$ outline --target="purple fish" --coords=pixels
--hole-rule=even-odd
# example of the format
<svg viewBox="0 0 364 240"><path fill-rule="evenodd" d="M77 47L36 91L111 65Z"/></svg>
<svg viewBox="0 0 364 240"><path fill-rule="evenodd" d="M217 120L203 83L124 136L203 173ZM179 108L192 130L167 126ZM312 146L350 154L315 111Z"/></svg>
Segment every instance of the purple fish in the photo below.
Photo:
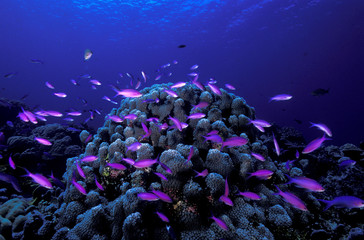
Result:
<svg viewBox="0 0 364 240"><path fill-rule="evenodd" d="M155 117L152 117L145 120L148 122L153 122L158 123L159 121L159 119Z"/></svg>
<svg viewBox="0 0 364 240"><path fill-rule="evenodd" d="M356 161L355 160L347 159L349 160L345 160L341 162L340 161L339 168L342 169L352 166L356 164Z"/></svg>
<svg viewBox="0 0 364 240"><path fill-rule="evenodd" d="M159 164L167 173L172 174L172 170L165 164L159 161L158 162Z"/></svg>
<svg viewBox="0 0 364 240"><path fill-rule="evenodd" d="M296 153L295 156L297 160L299 157L299 152L300 151L296 150Z"/></svg>
<svg viewBox="0 0 364 240"><path fill-rule="evenodd" d="M176 118L174 118L172 117L170 115L168 119L172 120L172 121L176 126L179 131L182 131L182 127L181 122Z"/></svg>
<svg viewBox="0 0 364 240"><path fill-rule="evenodd" d="M255 153L252 152L251 155L255 158L263 162L265 161L265 159L261 154Z"/></svg>
<svg viewBox="0 0 364 240"><path fill-rule="evenodd" d="M155 195L156 194L143 192L136 195L138 196L138 197L143 200L150 201L156 201L160 199Z"/></svg>
<svg viewBox="0 0 364 240"><path fill-rule="evenodd" d="M32 112L28 111L27 111L22 108L24 114L26 115L30 122L34 123L32 124L36 124L38 123L35 116Z"/></svg>
<svg viewBox="0 0 364 240"><path fill-rule="evenodd" d="M212 216L211 219L213 219L218 226L224 230L228 230L228 228L225 222L219 218L218 218L214 216Z"/></svg>
<svg viewBox="0 0 364 240"><path fill-rule="evenodd" d="M85 144L87 144L90 140L91 142L91 140L93 136L92 134L89 134L87 138L85 140Z"/></svg>
<svg viewBox="0 0 364 240"><path fill-rule="evenodd" d="M178 94L172 90L166 89L162 90L167 93L169 96L174 97L178 97Z"/></svg>
<svg viewBox="0 0 364 240"><path fill-rule="evenodd" d="M167 123L163 123L163 124L158 126L161 132L162 129L163 130L167 129L169 127Z"/></svg>
<svg viewBox="0 0 364 240"><path fill-rule="evenodd" d="M115 97L118 96L122 95L122 96L126 97L135 98L141 97L143 94L138 91L134 89L125 89L119 90L115 89L113 90L117 92L117 93Z"/></svg>
<svg viewBox="0 0 364 240"><path fill-rule="evenodd" d="M86 195L87 195L87 193L85 189L81 184L77 182L75 178L73 176L72 181L72 183L81 194Z"/></svg>
<svg viewBox="0 0 364 240"><path fill-rule="evenodd" d="M11 168L15 170L16 168L14 161L12 159L11 154L9 157L9 164Z"/></svg>
<svg viewBox="0 0 364 240"><path fill-rule="evenodd" d="M193 106L192 111L197 108L204 108L208 106L210 104L206 102L200 102L200 103L196 105L191 105Z"/></svg>
<svg viewBox="0 0 364 240"><path fill-rule="evenodd" d="M304 177L300 177L292 178L286 174L285 174L289 181L287 184L293 183L297 185L302 188L304 188L310 191L317 192L323 192L325 189L316 181L312 179Z"/></svg>
<svg viewBox="0 0 364 240"><path fill-rule="evenodd" d="M364 200L358 198L353 196L338 196L340 197L335 197L334 199L330 201L328 200L318 199L318 200L327 204L324 210L325 211L332 206L335 206L339 208L360 208L364 207Z"/></svg>
<svg viewBox="0 0 364 240"><path fill-rule="evenodd" d="M144 168L149 167L154 164L157 163L158 160L156 159L142 159L144 160L140 160L136 162L135 162L133 166L136 168Z"/></svg>
<svg viewBox="0 0 364 240"><path fill-rule="evenodd" d="M276 187L279 193L274 193L274 195L280 195L286 202L291 204L294 207L298 209L303 211L307 211L307 209L305 205L302 201L301 199L300 199L295 195L289 192L284 192L279 189L277 185Z"/></svg>
<svg viewBox="0 0 364 240"><path fill-rule="evenodd" d="M141 71L142 76L144 80L144 83L146 83L147 79L147 77L145 73L143 72L145 71Z"/></svg>
<svg viewBox="0 0 364 240"><path fill-rule="evenodd" d="M76 167L79 174L82 178L86 179L85 173L83 171L81 167L78 163L77 161L76 163Z"/></svg>
<svg viewBox="0 0 364 240"><path fill-rule="evenodd" d="M279 94L281 95L277 95L271 98L269 102L274 101L282 101L289 100L293 97L292 95L284 94Z"/></svg>
<svg viewBox="0 0 364 240"><path fill-rule="evenodd" d="M229 148L234 147L240 146L244 145L248 143L248 140L242 137L233 137L226 139L222 144L221 150L222 149L226 146Z"/></svg>
<svg viewBox="0 0 364 240"><path fill-rule="evenodd" d="M45 82L45 85L50 89L55 89L55 88L51 83L47 82Z"/></svg>
<svg viewBox="0 0 364 240"><path fill-rule="evenodd" d="M317 138L312 141L303 149L302 154L307 154L312 152L319 148L325 140L332 140L330 139L325 137L325 135L322 136L324 137L318 138Z"/></svg>
<svg viewBox="0 0 364 240"><path fill-rule="evenodd" d="M233 204L232 200L228 197L229 193L229 188L227 179L226 177L225 184L225 190L224 195L223 195L218 199L221 201L225 203L226 205L233 206Z"/></svg>
<svg viewBox="0 0 364 240"><path fill-rule="evenodd" d="M152 190L152 193L155 195L161 200L165 202L172 203L172 199L165 193L160 191L154 190Z"/></svg>
<svg viewBox="0 0 364 240"><path fill-rule="evenodd" d="M211 91L218 95L218 96L222 96L222 93L220 89L216 86L210 83L208 83L209 88L210 86Z"/></svg>
<svg viewBox="0 0 364 240"><path fill-rule="evenodd" d="M146 134L142 136L142 139L147 138L152 134L152 131L148 129L148 127L142 122L141 124L143 129Z"/></svg>
<svg viewBox="0 0 364 240"><path fill-rule="evenodd" d="M131 165L134 165L135 163L136 162L132 159L128 158L123 158L121 159Z"/></svg>
<svg viewBox="0 0 364 240"><path fill-rule="evenodd" d="M156 213L162 221L167 222L168 224L169 220L164 214L160 212L156 212Z"/></svg>
<svg viewBox="0 0 364 240"><path fill-rule="evenodd" d="M206 169L201 172L199 172L195 170L194 171L197 175L194 177L206 177L208 174L208 170Z"/></svg>
<svg viewBox="0 0 364 240"><path fill-rule="evenodd" d="M230 84L225 84L226 88L227 88L231 90L236 90L236 88Z"/></svg>
<svg viewBox="0 0 364 240"><path fill-rule="evenodd" d="M54 95L58 97L63 98L67 97L67 94L62 92L57 92L52 94L54 94Z"/></svg>
<svg viewBox="0 0 364 240"><path fill-rule="evenodd" d="M217 130L213 130L210 132L206 134L209 135L215 135L219 133L219 131Z"/></svg>
<svg viewBox="0 0 364 240"><path fill-rule="evenodd" d="M327 135L330 137L332 137L332 133L330 129L324 124L320 123L316 123L318 124L310 122L311 126L312 127L316 127L322 131Z"/></svg>
<svg viewBox="0 0 364 240"><path fill-rule="evenodd" d="M155 172L153 173L162 179L162 180L167 181L168 181L167 177L162 174L162 173Z"/></svg>
<svg viewBox="0 0 364 240"><path fill-rule="evenodd" d="M196 64L194 65L190 68L191 71L192 69L192 71L197 69L197 68L200 66Z"/></svg>
<svg viewBox="0 0 364 240"><path fill-rule="evenodd" d="M18 192L22 192L22 191L18 182L16 178L13 176L0 172L0 180L8 183L12 184L12 187Z"/></svg>
<svg viewBox="0 0 364 240"><path fill-rule="evenodd" d="M186 116L188 120L189 119L200 119L205 117L207 115L203 113L194 113L188 116Z"/></svg>
<svg viewBox="0 0 364 240"><path fill-rule="evenodd" d="M90 83L94 85L100 86L101 84L101 82L95 79L91 79L93 80L89 80Z"/></svg>
<svg viewBox="0 0 364 240"><path fill-rule="evenodd" d="M263 127L263 128L266 127L271 127L271 124L264 120L258 119L254 119L256 120L250 120L249 122L253 124L253 125L257 125Z"/></svg>
<svg viewBox="0 0 364 240"><path fill-rule="evenodd" d="M297 161L295 160L287 160L286 165L285 163L285 168L289 171L291 167L290 165L294 163L293 162Z"/></svg>
<svg viewBox="0 0 364 240"><path fill-rule="evenodd" d="M263 169L249 174L251 175L246 179L250 179L249 178L254 176L255 177L262 180L266 180L271 178L273 174L273 172L269 170Z"/></svg>
<svg viewBox="0 0 364 240"><path fill-rule="evenodd" d="M109 116L111 115L107 116L108 118L114 122L121 123L119 122L123 122L123 121L119 116L115 115L113 115Z"/></svg>
<svg viewBox="0 0 364 240"><path fill-rule="evenodd" d="M121 170L125 170L126 168L125 166L119 163L106 163L106 165L114 169Z"/></svg>
<svg viewBox="0 0 364 240"><path fill-rule="evenodd" d="M186 164L190 161L194 153L194 149L193 146L191 146L189 154L186 162L184 163Z"/></svg>
<svg viewBox="0 0 364 240"><path fill-rule="evenodd" d="M180 88L186 85L188 83L184 82L179 82L174 84L169 88Z"/></svg>
<svg viewBox="0 0 364 240"><path fill-rule="evenodd" d="M104 189L102 185L98 182L96 176L95 177L95 183L97 187L98 188L102 191L104 191Z"/></svg>
<svg viewBox="0 0 364 240"><path fill-rule="evenodd" d="M280 148L276 139L274 135L274 133L272 133L273 140L277 156L281 155L280 154Z"/></svg>
<svg viewBox="0 0 364 240"><path fill-rule="evenodd" d="M221 143L223 142L222 138L218 135L217 134L214 134L206 136L201 136L205 138L204 142L209 141L207 140L217 143Z"/></svg>
<svg viewBox="0 0 364 240"><path fill-rule="evenodd" d="M52 143L46 139L35 137L34 136L34 140L38 141L40 144L48 146L52 145Z"/></svg>
<svg viewBox="0 0 364 240"><path fill-rule="evenodd" d="M203 85L201 85L203 84L197 81L193 81L192 83L198 88L202 91L206 90L205 89Z"/></svg>
<svg viewBox="0 0 364 240"><path fill-rule="evenodd" d="M44 187L48 189L52 189L52 185L50 181L44 176L40 174L34 174L30 172L26 169L24 167L24 169L27 173L27 174L23 176L31 177L35 182Z"/></svg>
<svg viewBox="0 0 364 240"><path fill-rule="evenodd" d="M98 157L97 156L89 155L91 156L87 156L81 159L81 162L92 162L98 159Z"/></svg>
<svg viewBox="0 0 364 240"><path fill-rule="evenodd" d="M239 195L243 196L252 200L261 200L261 198L258 194L251 192L239 192Z"/></svg>
<svg viewBox="0 0 364 240"><path fill-rule="evenodd" d="M124 115L124 119L133 120L137 119L138 116L135 114L130 114L125 116Z"/></svg>
<svg viewBox="0 0 364 240"><path fill-rule="evenodd" d="M126 152L130 151L134 151L134 152L140 149L142 145L142 144L138 142L134 142L136 143L133 143L127 147L127 151Z"/></svg>
<svg viewBox="0 0 364 240"><path fill-rule="evenodd" d="M23 113L21 111L18 115L19 118L24 122L29 122L29 121L28 117Z"/></svg>
<svg viewBox="0 0 364 240"><path fill-rule="evenodd" d="M67 115L74 116L80 116L83 114L81 112L75 111L71 111L73 112L68 112Z"/></svg>

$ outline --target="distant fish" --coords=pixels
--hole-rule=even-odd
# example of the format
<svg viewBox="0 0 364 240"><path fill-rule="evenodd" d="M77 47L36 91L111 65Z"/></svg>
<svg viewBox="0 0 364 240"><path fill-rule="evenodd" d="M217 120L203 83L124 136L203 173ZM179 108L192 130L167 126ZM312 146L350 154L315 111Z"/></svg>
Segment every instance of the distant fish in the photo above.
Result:
<svg viewBox="0 0 364 240"><path fill-rule="evenodd" d="M123 89L119 91L115 89L113 90L117 92L116 96L120 96L121 95L125 97L136 98L141 97L143 94L138 91L134 89Z"/></svg>
<svg viewBox="0 0 364 240"><path fill-rule="evenodd" d="M265 160L265 158L260 154L251 152L251 154L252 156L260 161L264 162Z"/></svg>
<svg viewBox="0 0 364 240"><path fill-rule="evenodd" d="M236 88L230 84L225 84L225 87L229 89L230 90L236 90Z"/></svg>
<svg viewBox="0 0 364 240"><path fill-rule="evenodd" d="M71 183L75 186L78 191L84 195L87 195L87 193L85 189L81 184L77 182L75 178L73 176L72 181Z"/></svg>
<svg viewBox="0 0 364 240"><path fill-rule="evenodd" d="M43 64L45 63L41 60L37 59L30 59L31 64L32 63L39 64Z"/></svg>
<svg viewBox="0 0 364 240"><path fill-rule="evenodd" d="M293 96L292 95L284 94L281 94L277 95L271 98L269 102L274 101L284 101L292 99Z"/></svg>
<svg viewBox="0 0 364 240"><path fill-rule="evenodd" d="M141 160L140 160L136 162L135 162L133 166L136 168L144 168L149 167L156 163L157 163L157 159L143 159Z"/></svg>
<svg viewBox="0 0 364 240"><path fill-rule="evenodd" d="M93 53L90 49L86 49L84 53L84 61L87 61L92 57Z"/></svg>
<svg viewBox="0 0 364 240"><path fill-rule="evenodd" d="M67 97L67 94L62 92L57 92L52 94L54 94L54 95L58 97L63 98Z"/></svg>
<svg viewBox="0 0 364 240"><path fill-rule="evenodd" d="M4 78L9 78L7 79L11 78L17 74L17 72L10 72L12 73L8 73L4 75Z"/></svg>
<svg viewBox="0 0 364 240"><path fill-rule="evenodd" d="M14 127L14 125L12 121L7 121L6 124L10 127Z"/></svg>
<svg viewBox="0 0 364 240"><path fill-rule="evenodd" d="M194 153L194 149L193 146L191 146L189 154L186 162L184 163L186 164L190 161Z"/></svg>
<svg viewBox="0 0 364 240"><path fill-rule="evenodd" d="M194 177L206 177L208 174L208 169L204 169L202 172L199 172L195 170L194 171L197 175Z"/></svg>
<svg viewBox="0 0 364 240"><path fill-rule="evenodd" d="M180 88L186 85L188 83L184 82L178 82L174 84L169 88Z"/></svg>
<svg viewBox="0 0 364 240"><path fill-rule="evenodd" d="M174 97L178 97L178 94L172 90L168 89L164 89L163 91L167 93L169 96Z"/></svg>
<svg viewBox="0 0 364 240"><path fill-rule="evenodd" d="M143 72L145 71L141 71L142 76L144 80L144 83L146 83L147 79L147 77L145 73Z"/></svg>
<svg viewBox="0 0 364 240"><path fill-rule="evenodd" d="M224 195L223 195L218 199L223 202L227 205L229 206L233 206L233 204L232 200L228 197L229 193L229 188L227 179L226 177L225 184L225 190Z"/></svg>
<svg viewBox="0 0 364 240"><path fill-rule="evenodd" d="M169 118L176 126L179 131L182 131L182 125L180 121L176 118L174 118L170 116L169 116L168 120Z"/></svg>
<svg viewBox="0 0 364 240"><path fill-rule="evenodd" d="M355 160L347 159L349 160L345 160L341 162L340 161L339 168L342 169L353 166L357 163L356 162Z"/></svg>
<svg viewBox="0 0 364 240"><path fill-rule="evenodd" d="M181 45L179 45L178 48L185 48L187 46L183 44Z"/></svg>
<svg viewBox="0 0 364 240"><path fill-rule="evenodd" d="M226 139L222 144L221 148L222 150L225 146L229 148L234 147L238 147L244 145L248 143L248 140L242 137L233 137Z"/></svg>
<svg viewBox="0 0 364 240"><path fill-rule="evenodd" d="M106 165L114 169L121 170L125 170L126 168L127 167L122 164L118 163L106 163Z"/></svg>
<svg viewBox="0 0 364 240"><path fill-rule="evenodd" d="M92 162L98 159L98 157L93 155L88 155L90 156L86 156L80 160L82 161L80 162Z"/></svg>
<svg viewBox="0 0 364 240"><path fill-rule="evenodd" d="M72 79L70 80L73 85L75 86L79 86L79 83L74 79Z"/></svg>
<svg viewBox="0 0 364 240"><path fill-rule="evenodd" d="M188 116L186 116L188 120L189 119L200 119L205 117L207 115L203 113L194 113Z"/></svg>
<svg viewBox="0 0 364 240"><path fill-rule="evenodd" d="M79 174L82 178L86 179L86 176L83 170L77 161L76 160L76 164L75 162L77 170Z"/></svg>
<svg viewBox="0 0 364 240"><path fill-rule="evenodd" d="M200 66L196 64L192 66L191 66L190 70L193 71L195 70Z"/></svg>
<svg viewBox="0 0 364 240"><path fill-rule="evenodd" d="M140 149L142 145L142 144L138 142L135 142L131 144L132 145L127 146L127 150L126 152L130 151L134 151L134 152Z"/></svg>
<svg viewBox="0 0 364 240"><path fill-rule="evenodd" d="M218 226L224 230L228 230L228 228L225 222L219 218L218 218L214 216L212 216L211 219L213 219Z"/></svg>
<svg viewBox="0 0 364 240"><path fill-rule="evenodd" d="M319 199L318 200L327 204L324 210L325 211L332 206L335 206L339 208L360 208L364 207L364 200L358 198L353 196L338 196L340 197L335 197L332 201Z"/></svg>
<svg viewBox="0 0 364 240"><path fill-rule="evenodd" d="M327 90L320 88L317 89L311 92L311 95L314 96L323 96L329 93L330 88L327 89Z"/></svg>
<svg viewBox="0 0 364 240"><path fill-rule="evenodd" d="M276 152L277 156L281 155L280 154L280 148L276 139L274 135L274 133L272 133L272 136Z"/></svg>
<svg viewBox="0 0 364 240"><path fill-rule="evenodd" d="M205 138L204 142L209 141L217 143L222 143L223 141L221 137L217 134L212 134L205 136L201 136Z"/></svg>
<svg viewBox="0 0 364 240"><path fill-rule="evenodd" d="M129 114L125 116L124 115L124 119L133 120L137 119L139 117L135 114Z"/></svg>
<svg viewBox="0 0 364 240"><path fill-rule="evenodd" d="M94 85L100 86L101 84L101 82L95 79L91 79L89 82Z"/></svg>
<svg viewBox="0 0 364 240"><path fill-rule="evenodd" d="M99 183L95 175L95 183L98 189L100 189L101 191L105 191L104 190L103 186Z"/></svg>
<svg viewBox="0 0 364 240"><path fill-rule="evenodd" d="M152 190L152 193L155 195L161 200L165 202L172 203L172 199L165 193L160 191L154 190Z"/></svg>
<svg viewBox="0 0 364 240"><path fill-rule="evenodd" d="M138 193L137 195L140 199L148 201L155 201L159 200L158 196L156 196L156 195L152 193L142 192L143 193Z"/></svg>
<svg viewBox="0 0 364 240"><path fill-rule="evenodd" d="M222 96L222 93L219 87L215 86L214 84L208 83L208 85L213 93L217 94L218 96Z"/></svg>
<svg viewBox="0 0 364 240"><path fill-rule="evenodd" d="M53 144L48 140L43 138L35 137L34 136L34 140L35 140L41 144L44 145L49 146Z"/></svg>
<svg viewBox="0 0 364 240"><path fill-rule="evenodd" d="M164 214L160 212L156 212L156 213L162 221L167 222L168 224L169 221L168 217L164 215Z"/></svg>
<svg viewBox="0 0 364 240"><path fill-rule="evenodd" d="M11 168L15 170L16 168L16 166L13 160L12 159L11 154L9 157L9 164Z"/></svg>
<svg viewBox="0 0 364 240"><path fill-rule="evenodd" d="M312 127L316 127L322 131L327 135L330 137L332 137L332 133L330 129L324 124L320 123L314 123L310 122L311 126Z"/></svg>
<svg viewBox="0 0 364 240"><path fill-rule="evenodd" d="M14 176L6 174L2 172L0 172L0 181L2 181L12 184L12 187L18 192L22 192L22 191L19 184L17 179Z"/></svg>
<svg viewBox="0 0 364 240"><path fill-rule="evenodd" d="M285 174L289 181L287 184L293 183L297 185L302 188L306 189L313 192L323 192L325 189L316 181L312 179L304 177L297 177L293 178L286 174Z"/></svg>
<svg viewBox="0 0 364 240"><path fill-rule="evenodd" d="M55 88L51 83L47 82L45 82L45 85L50 89L55 89Z"/></svg>
<svg viewBox="0 0 364 240"><path fill-rule="evenodd" d="M262 180L266 180L271 178L273 174L273 172L269 170L263 169L249 174L251 175L246 179L252 178L250 177L255 177Z"/></svg>
<svg viewBox="0 0 364 240"><path fill-rule="evenodd" d="M153 173L162 179L162 180L167 181L168 181L167 177L162 174L162 173L155 172Z"/></svg>
<svg viewBox="0 0 364 240"><path fill-rule="evenodd" d="M200 103L196 105L191 105L193 106L192 111L197 108L204 108L208 106L210 104L206 102L200 102Z"/></svg>

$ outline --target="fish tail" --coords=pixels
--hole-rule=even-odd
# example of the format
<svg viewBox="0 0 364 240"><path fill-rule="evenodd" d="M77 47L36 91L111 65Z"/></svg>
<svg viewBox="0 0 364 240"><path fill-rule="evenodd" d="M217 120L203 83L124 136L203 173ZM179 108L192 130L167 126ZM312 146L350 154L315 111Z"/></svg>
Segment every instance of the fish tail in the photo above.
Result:
<svg viewBox="0 0 364 240"><path fill-rule="evenodd" d="M287 185L289 184L292 183L292 178L287 174L283 174L288 178L288 182L283 184Z"/></svg>
<svg viewBox="0 0 364 240"><path fill-rule="evenodd" d="M22 168L26 171L26 174L25 175L21 175L21 177L29 177L30 176L30 172L24 167L19 167Z"/></svg>
<svg viewBox="0 0 364 240"><path fill-rule="evenodd" d="M326 206L323 211L325 211L332 206L332 205L331 201L327 200L320 199L316 199L324 203L326 203Z"/></svg>

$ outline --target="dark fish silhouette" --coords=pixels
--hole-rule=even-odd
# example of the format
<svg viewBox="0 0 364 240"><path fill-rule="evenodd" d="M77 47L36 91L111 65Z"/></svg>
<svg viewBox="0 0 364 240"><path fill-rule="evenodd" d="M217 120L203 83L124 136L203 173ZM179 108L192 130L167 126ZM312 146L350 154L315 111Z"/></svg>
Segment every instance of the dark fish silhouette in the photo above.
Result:
<svg viewBox="0 0 364 240"><path fill-rule="evenodd" d="M322 96L329 93L329 88L326 90L322 88L319 88L311 92L311 95L314 96Z"/></svg>
<svg viewBox="0 0 364 240"><path fill-rule="evenodd" d="M179 45L178 48L185 48L187 46L183 44L181 45Z"/></svg>
<svg viewBox="0 0 364 240"><path fill-rule="evenodd" d="M6 74L5 73L4 78L10 78L16 75L18 73L16 72L12 72L10 73Z"/></svg>
<svg viewBox="0 0 364 240"><path fill-rule="evenodd" d="M32 63L39 64L43 64L45 63L41 60L37 59L30 59L31 64Z"/></svg>

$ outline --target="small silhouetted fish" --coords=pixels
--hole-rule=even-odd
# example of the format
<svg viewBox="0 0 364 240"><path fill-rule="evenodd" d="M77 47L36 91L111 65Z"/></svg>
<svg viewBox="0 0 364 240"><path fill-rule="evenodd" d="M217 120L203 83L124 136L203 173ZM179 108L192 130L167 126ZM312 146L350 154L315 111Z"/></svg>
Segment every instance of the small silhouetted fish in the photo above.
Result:
<svg viewBox="0 0 364 240"><path fill-rule="evenodd" d="M329 93L329 88L326 90L322 88L319 88L311 92L311 95L314 96L322 96Z"/></svg>
<svg viewBox="0 0 364 240"><path fill-rule="evenodd" d="M37 59L30 59L30 62L33 63L39 64L43 64L45 63L41 60Z"/></svg>
<svg viewBox="0 0 364 240"><path fill-rule="evenodd" d="M179 45L178 48L185 48L187 46L183 44L181 45Z"/></svg>
<svg viewBox="0 0 364 240"><path fill-rule="evenodd" d="M16 75L18 73L16 72L12 72L10 73L6 74L5 73L4 78L10 78Z"/></svg>

